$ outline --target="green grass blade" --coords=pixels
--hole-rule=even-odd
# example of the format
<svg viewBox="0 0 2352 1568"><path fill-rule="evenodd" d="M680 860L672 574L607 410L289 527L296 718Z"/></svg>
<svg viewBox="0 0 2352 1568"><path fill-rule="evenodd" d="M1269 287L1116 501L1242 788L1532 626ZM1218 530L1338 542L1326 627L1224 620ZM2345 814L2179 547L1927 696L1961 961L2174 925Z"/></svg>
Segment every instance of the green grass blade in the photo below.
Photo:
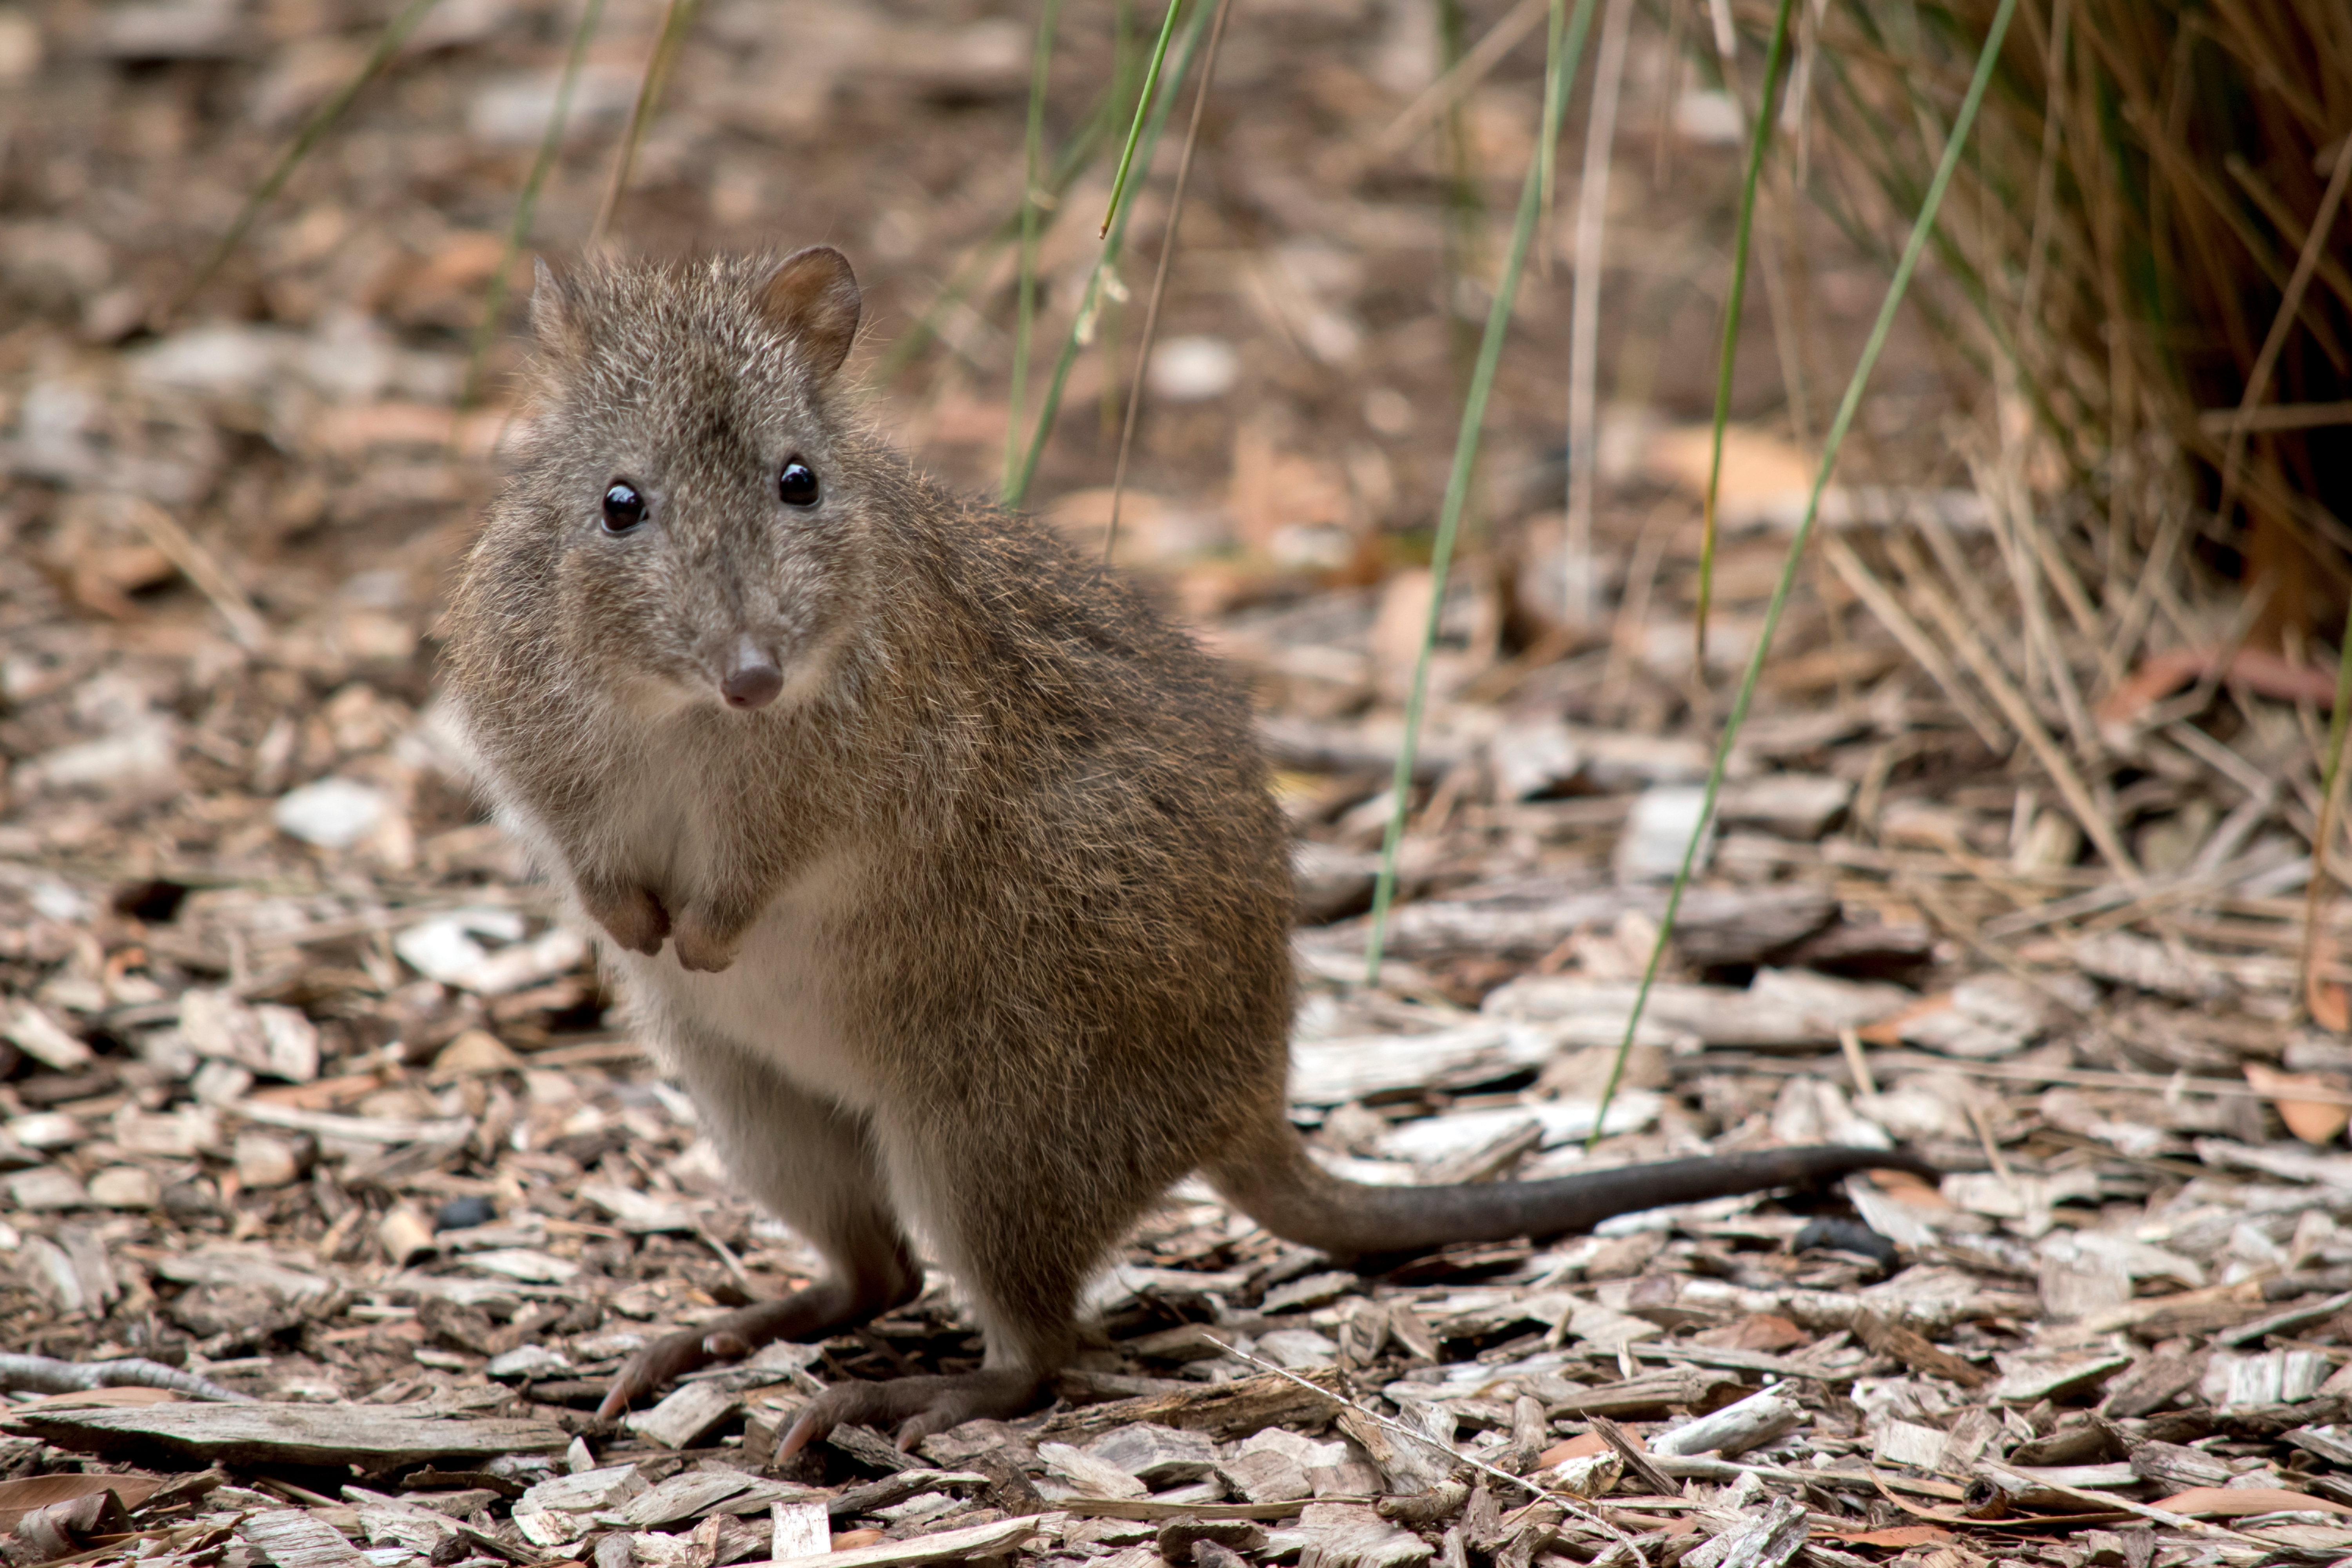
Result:
<svg viewBox="0 0 2352 1568"><path fill-rule="evenodd" d="M939 323L946 312L978 287L1004 247L1019 237L1022 214L1018 205L976 243L973 249L928 304L920 316L896 340L871 374L871 381L885 385L903 372L928 342L939 335ZM1055 160L1054 170L1044 188L1058 199L1092 162L1116 107L1115 94L1108 91L1097 100ZM1048 228L1060 211L1058 204L1048 211L1043 226Z"/></svg>
<svg viewBox="0 0 2352 1568"><path fill-rule="evenodd" d="M261 213L326 133L342 118L362 90L378 76L438 0L411 0L388 24L354 76L312 114L189 279L169 302L157 323L159 330L184 310L243 240Z"/></svg>
<svg viewBox="0 0 2352 1568"><path fill-rule="evenodd" d="M1404 727L1392 784L1393 806L1384 837L1374 894L1367 957L1367 984L1378 983L1402 836L1410 806L1411 785L1434 646L1442 621L1452 552L1469 493L1486 411L1540 208L1546 163L1539 148L1528 168L1503 272L1491 302L1467 391L1432 554L1432 597L1404 714ZM1577 70L1597 0L1580 0L1564 39L1557 0L1548 54L1543 125L1558 127L1568 87Z"/></svg>
<svg viewBox="0 0 2352 1568"><path fill-rule="evenodd" d="M1119 212L1129 176L1149 110L1153 103L1165 58L1174 32L1182 0L1171 0L1138 100L1131 125L1117 167L1107 209L1097 237L1107 237Z"/></svg>
<svg viewBox="0 0 2352 1568"><path fill-rule="evenodd" d="M1030 444L1014 482L1006 488L1003 505L1016 508L1024 503L1047 437L1057 416L1066 381L1076 356L1090 337L1097 314L1103 303L1103 280L1121 255L1130 207L1118 209L1112 229L1093 267L1034 421ZM1173 79L1179 84L1186 76L1200 47L1213 7L1201 6L1187 26ZM1156 150L1177 96L1171 88L1151 110L1138 143L1147 163Z"/></svg>
<svg viewBox="0 0 2352 1568"><path fill-rule="evenodd" d="M656 43L648 58L588 240L589 248L597 246L606 234L633 169L635 158L653 118L682 47L699 9L700 0L669 0Z"/></svg>
<svg viewBox="0 0 2352 1568"><path fill-rule="evenodd" d="M1717 534L1717 508L1721 466L1738 340L1741 325L1753 221L1762 171L1778 117L1776 111L1782 64L1796 0L1779 0L1765 59L1761 108L1752 132L1735 229L1730 293L1727 303L1713 414L1709 468L1704 500L1695 617L1694 679L1705 683L1706 636L1711 608L1712 575Z"/></svg>
<svg viewBox="0 0 2352 1568"><path fill-rule="evenodd" d="M1020 428L1026 388L1036 300L1042 153L1045 101L1061 0L1047 0L1039 22L1033 59L1033 71L1024 143L1024 179L1020 212L1021 247L1017 288L1016 324L1010 379L1001 490L1009 497L1021 453Z"/></svg>
<svg viewBox="0 0 2352 1568"><path fill-rule="evenodd" d="M1921 257L1929 243L1944 197L1958 167L2017 5L2017 0L2000 0L1965 96L1865 344L1826 437L1805 511L1790 543L1712 762L1705 787L1702 812L1672 884L1659 930L1600 1101L1587 1149L1598 1142L1605 1115L1616 1091L1651 991L1671 939L1678 908L1710 827L1729 759L1820 513L1822 500L1871 376Z"/></svg>
<svg viewBox="0 0 2352 1568"><path fill-rule="evenodd" d="M1547 217L1553 208L1559 150L1567 94L1549 92L1548 83L1543 107L1538 150L1539 163L1539 213ZM1549 0L1547 41L1547 60L1560 58L1567 16L1566 0ZM1573 45L1576 54L1580 57L1583 39L1580 32ZM1591 11L1589 7L1580 9L1579 17L1589 22Z"/></svg>
<svg viewBox="0 0 2352 1568"><path fill-rule="evenodd" d="M560 79L556 97L536 157L520 191L497 268L489 279L481 319L475 332L458 405L461 412L475 406L488 357L504 310L513 264L528 238L539 196L561 149L570 109L587 49L600 24L605 0L586 0Z"/></svg>
<svg viewBox="0 0 2352 1568"><path fill-rule="evenodd" d="M1109 512L1104 530L1103 561L1107 567L1114 561L1125 483L1142 405L1145 379L1173 258L1191 174L1213 85L1219 49L1233 0L1217 0L1199 84L1171 195L1153 281L1135 353L1111 486ZM1109 348L1106 345L1105 363L1111 363Z"/></svg>

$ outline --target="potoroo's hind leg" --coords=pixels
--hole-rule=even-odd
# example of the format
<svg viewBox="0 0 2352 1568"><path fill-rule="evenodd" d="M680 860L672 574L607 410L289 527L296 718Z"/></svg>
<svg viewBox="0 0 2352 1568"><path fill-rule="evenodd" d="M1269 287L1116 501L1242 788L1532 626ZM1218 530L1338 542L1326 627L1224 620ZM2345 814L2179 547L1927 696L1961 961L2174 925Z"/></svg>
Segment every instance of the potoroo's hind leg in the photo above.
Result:
<svg viewBox="0 0 2352 1568"><path fill-rule="evenodd" d="M1076 1312L1086 1281L1119 1237L1166 1184L1116 1155L1081 1147L1076 1130L1063 1145L1038 1130L1010 1127L1011 1119L971 1118L950 1129L877 1124L877 1143L899 1209L917 1224L982 1320L987 1347L984 1366L971 1373L836 1384L809 1405L776 1449L782 1458L847 1422L894 1431L900 1447L971 1419L1014 1417L1031 1409L1075 1350Z"/></svg>
<svg viewBox="0 0 2352 1568"><path fill-rule="evenodd" d="M714 1361L739 1357L777 1340L813 1341L872 1319L919 1293L923 1277L901 1229L864 1121L800 1089L771 1067L726 1042L671 1026L676 1068L738 1181L756 1199L805 1238L827 1260L829 1274L790 1296L745 1307L701 1327L665 1336L635 1352L614 1377L598 1414L608 1416L643 1400L664 1383Z"/></svg>

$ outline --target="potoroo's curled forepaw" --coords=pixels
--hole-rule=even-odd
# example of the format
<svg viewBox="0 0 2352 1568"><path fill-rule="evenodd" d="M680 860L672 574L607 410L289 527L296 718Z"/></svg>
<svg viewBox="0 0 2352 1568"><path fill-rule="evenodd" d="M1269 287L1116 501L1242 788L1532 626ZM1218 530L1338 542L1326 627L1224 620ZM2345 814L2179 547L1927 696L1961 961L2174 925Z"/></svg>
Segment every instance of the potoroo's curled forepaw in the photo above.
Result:
<svg viewBox="0 0 2352 1568"><path fill-rule="evenodd" d="M717 921L709 910L692 905L679 912L671 932L678 963L688 971L707 973L722 972L733 963L744 933L744 922Z"/></svg>
<svg viewBox="0 0 2352 1568"><path fill-rule="evenodd" d="M587 914L622 948L651 956L658 953L672 927L671 917L657 896L649 889L640 885L617 883L582 887L581 897Z"/></svg>

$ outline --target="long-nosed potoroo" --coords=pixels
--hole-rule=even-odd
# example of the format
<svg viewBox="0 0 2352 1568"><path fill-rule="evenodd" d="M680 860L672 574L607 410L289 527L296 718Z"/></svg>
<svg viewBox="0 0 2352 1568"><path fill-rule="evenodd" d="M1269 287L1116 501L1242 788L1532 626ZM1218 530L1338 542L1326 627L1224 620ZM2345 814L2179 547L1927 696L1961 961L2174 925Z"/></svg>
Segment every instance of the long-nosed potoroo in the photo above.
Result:
<svg viewBox="0 0 2352 1568"><path fill-rule="evenodd" d="M1906 1152L1808 1147L1603 1171L1539 1182L1404 1188L1349 1184L1312 1163L1287 1116L1286 1084L1294 986L1289 843L1240 685L1134 591L1030 520L931 484L866 428L837 376L859 323L860 295L845 258L823 247L785 257L597 267L538 281L536 408L520 465L465 565L447 627L449 684L500 816L604 941L635 1020L692 1097L740 1184L823 1253L830 1271L808 1288L649 1344L616 1377L608 1413L690 1368L776 1338L815 1339L906 1303L922 1283L909 1237L919 1235L970 1296L987 1342L979 1371L836 1385L806 1407L783 1451L849 1420L915 1436L1029 1407L1073 1350L1081 1289L1139 1216L1192 1172L1273 1233L1338 1256L1399 1255L1457 1241L1571 1233L1625 1211L1814 1181L1863 1167L1927 1168Z"/></svg>

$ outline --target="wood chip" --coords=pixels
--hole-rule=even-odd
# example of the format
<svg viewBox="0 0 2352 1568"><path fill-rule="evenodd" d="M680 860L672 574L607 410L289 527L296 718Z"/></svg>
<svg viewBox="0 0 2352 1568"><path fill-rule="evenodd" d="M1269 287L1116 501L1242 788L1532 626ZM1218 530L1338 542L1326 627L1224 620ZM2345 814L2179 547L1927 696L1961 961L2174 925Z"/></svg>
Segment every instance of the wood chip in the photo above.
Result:
<svg viewBox="0 0 2352 1568"><path fill-rule="evenodd" d="M1419 1536L1381 1518L1370 1506L1330 1502L1309 1503L1301 1513L1297 1531L1307 1542L1299 1559L1300 1568L1420 1568L1435 1555L1433 1547Z"/></svg>
<svg viewBox="0 0 2352 1568"><path fill-rule="evenodd" d="M152 1444L195 1460L238 1464L356 1465L372 1471L429 1460L487 1459L508 1454L561 1453L571 1438L559 1427L528 1420L455 1417L391 1406L347 1405L232 1405L184 1403L117 1409L62 1409L37 1406L12 1413L10 1423L63 1448L107 1455Z"/></svg>
<svg viewBox="0 0 2352 1568"><path fill-rule="evenodd" d="M649 1410L628 1415L622 1423L627 1429L667 1447L677 1449L693 1447L719 1425L742 1408L742 1397L709 1381L683 1384Z"/></svg>
<svg viewBox="0 0 2352 1568"><path fill-rule="evenodd" d="M940 1532L902 1541L779 1560L800 1568L908 1568L912 1565L987 1557L1001 1553L1039 1534L1049 1515L1032 1515Z"/></svg>
<svg viewBox="0 0 2352 1568"><path fill-rule="evenodd" d="M303 1510L268 1510L247 1516L237 1526L237 1535L266 1561L281 1568L371 1568L370 1560L350 1542L341 1531Z"/></svg>

